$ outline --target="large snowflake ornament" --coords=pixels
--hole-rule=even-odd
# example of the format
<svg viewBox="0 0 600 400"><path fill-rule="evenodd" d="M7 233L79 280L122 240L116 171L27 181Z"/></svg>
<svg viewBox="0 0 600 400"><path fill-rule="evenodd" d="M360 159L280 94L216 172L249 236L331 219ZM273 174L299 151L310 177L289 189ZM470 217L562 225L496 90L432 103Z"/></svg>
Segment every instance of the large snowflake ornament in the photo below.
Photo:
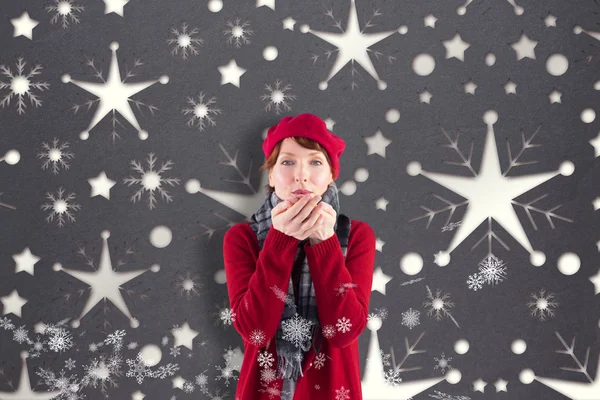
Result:
<svg viewBox="0 0 600 400"><path fill-rule="evenodd" d="M51 210L45 221L49 223L56 219L57 225L62 228L67 222L75 222L74 212L80 210L81 206L73 202L76 196L76 193L70 193L65 197L63 198L65 191L63 187L59 187L56 194L49 192L46 193L46 198L52 202L44 204L41 207L44 211Z"/></svg>
<svg viewBox="0 0 600 400"><path fill-rule="evenodd" d="M0 107L9 106L12 98L16 98L16 105L18 114L24 114L26 107L26 100L38 107L42 106L42 101L34 91L43 91L48 89L50 85L48 82L33 81L34 78L41 73L42 67L39 63L29 70L26 74L25 69L26 63L23 57L18 57L16 64L16 70L14 73L10 67L4 64L0 64L0 74L9 79L6 81L0 79L0 90L5 89L9 91L0 101Z"/></svg>
<svg viewBox="0 0 600 400"><path fill-rule="evenodd" d="M311 334L311 327L313 324L313 322L305 319L296 313L293 317L282 322L283 339L293 343L296 347L300 347L300 345L310 338Z"/></svg>
<svg viewBox="0 0 600 400"><path fill-rule="evenodd" d="M77 14L85 10L85 7L80 5L76 5L73 0L53 0L53 5L46 6L46 11L53 14L50 22L53 24L59 23L63 29L67 29L70 23L78 24L80 22L79 18Z"/></svg>

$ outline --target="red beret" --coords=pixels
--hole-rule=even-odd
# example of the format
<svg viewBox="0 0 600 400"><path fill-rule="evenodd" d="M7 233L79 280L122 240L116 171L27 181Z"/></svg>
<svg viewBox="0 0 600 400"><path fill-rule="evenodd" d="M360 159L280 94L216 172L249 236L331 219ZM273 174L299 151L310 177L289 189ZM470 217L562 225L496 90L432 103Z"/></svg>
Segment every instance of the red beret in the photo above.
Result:
<svg viewBox="0 0 600 400"><path fill-rule="evenodd" d="M317 142L324 147L328 154L333 172L333 180L337 179L340 167L339 160L345 148L345 144L344 140L328 131L325 122L317 116L309 113L304 113L294 117L288 116L281 119L279 123L269 128L266 139L263 141L262 148L266 159L270 156L271 152L278 142L286 138L296 136L309 138Z"/></svg>

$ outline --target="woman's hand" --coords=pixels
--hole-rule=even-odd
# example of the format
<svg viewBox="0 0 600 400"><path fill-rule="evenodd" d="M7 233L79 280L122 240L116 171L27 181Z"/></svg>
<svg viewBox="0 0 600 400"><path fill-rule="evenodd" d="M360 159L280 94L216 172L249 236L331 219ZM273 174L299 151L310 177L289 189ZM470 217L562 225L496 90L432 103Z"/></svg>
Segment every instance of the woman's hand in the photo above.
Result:
<svg viewBox="0 0 600 400"><path fill-rule="evenodd" d="M334 235L334 226L337 219L337 213L329 203L321 202L314 208L313 213L320 213L319 217L313 226L307 232L307 236L310 240L310 244L313 245L329 238Z"/></svg>
<svg viewBox="0 0 600 400"><path fill-rule="evenodd" d="M289 236L295 237L299 240L303 240L317 232L313 229L316 225L320 227L317 231L321 231L322 225L318 224L319 219L322 218L323 211L328 204L324 203L316 204L321 200L321 196L317 196L303 195L299 197L292 195L289 198L279 203L271 212L272 226L276 229Z"/></svg>

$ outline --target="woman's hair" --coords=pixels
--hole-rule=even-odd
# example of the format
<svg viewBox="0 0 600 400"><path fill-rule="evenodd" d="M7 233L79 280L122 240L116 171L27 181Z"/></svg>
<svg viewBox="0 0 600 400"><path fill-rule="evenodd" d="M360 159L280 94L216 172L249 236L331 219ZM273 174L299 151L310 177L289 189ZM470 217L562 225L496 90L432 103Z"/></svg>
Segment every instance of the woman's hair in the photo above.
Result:
<svg viewBox="0 0 600 400"><path fill-rule="evenodd" d="M304 137L297 136L293 136L292 139L297 143L303 147L312 150L320 151L324 154L333 175L333 170L331 166L331 162L328 154L324 147L317 142L311 139ZM271 153L262 166L260 166L259 171L267 170L271 170L275 165L280 152L281 145L283 140L277 143L273 149ZM266 188L270 193L276 189L267 183Z"/></svg>

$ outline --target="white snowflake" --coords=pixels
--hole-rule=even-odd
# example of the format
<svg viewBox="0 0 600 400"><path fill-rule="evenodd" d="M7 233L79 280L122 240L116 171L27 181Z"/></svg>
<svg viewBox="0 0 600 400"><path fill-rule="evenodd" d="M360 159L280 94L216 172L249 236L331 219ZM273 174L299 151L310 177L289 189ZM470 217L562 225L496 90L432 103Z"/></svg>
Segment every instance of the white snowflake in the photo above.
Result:
<svg viewBox="0 0 600 400"><path fill-rule="evenodd" d="M131 359L127 359L126 362L129 367L129 369L126 374L127 377L131 377L135 378L138 384L141 384L145 378L150 378L154 376L152 369L148 366L146 364L143 359L142 353L138 352L135 360Z"/></svg>
<svg viewBox="0 0 600 400"><path fill-rule="evenodd" d="M335 400L348 400L350 399L349 392L350 394L350 390L349 389L345 389L342 385L340 389L336 389L336 395Z"/></svg>
<svg viewBox="0 0 600 400"><path fill-rule="evenodd" d="M269 383L275 380L276 378L276 373L274 369L270 368L266 368L266 369L261 370L261 381L263 381Z"/></svg>
<svg viewBox="0 0 600 400"><path fill-rule="evenodd" d="M215 367L220 371L220 374L214 379L219 380L222 378L225 379L225 385L228 386L230 382L229 383L229 379L237 379L233 374L233 369L229 364L224 367L219 366Z"/></svg>
<svg viewBox="0 0 600 400"><path fill-rule="evenodd" d="M45 197L53 203L47 203L42 205L41 208L46 211L51 210L46 220L47 223L54 221L56 215L57 226L63 227L67 221L70 222L75 222L75 218L73 212L80 210L81 208L80 204L71 203L71 201L75 199L76 195L75 193L70 193L66 198L62 198L65 192L63 187L59 187L55 197L54 193L47 192Z"/></svg>
<svg viewBox="0 0 600 400"><path fill-rule="evenodd" d="M434 369L441 369L442 374L445 374L445 370L446 368L450 369L452 368L448 361L452 361L452 357L445 358L445 353L442 353L441 358L434 357L435 362L436 360L436 366L435 364Z"/></svg>
<svg viewBox="0 0 600 400"><path fill-rule="evenodd" d="M402 381L401 377L400 376L400 371L394 368L387 370L384 374L384 378L386 383L394 387L398 386Z"/></svg>
<svg viewBox="0 0 600 400"><path fill-rule="evenodd" d="M326 325L322 327L322 333L325 338L330 339L334 337L336 333L336 330L334 326L332 325Z"/></svg>
<svg viewBox="0 0 600 400"><path fill-rule="evenodd" d="M67 360L65 360L65 368L69 369L70 370L76 367L76 361L70 358Z"/></svg>
<svg viewBox="0 0 600 400"><path fill-rule="evenodd" d="M161 185L164 183L173 187L180 184L180 178L168 178L161 176L167 171L171 170L173 163L169 160L161 165L159 170L154 170L157 159L155 158L154 153L149 153L147 159L148 171L144 170L141 163L134 160L130 162L133 170L138 172L141 176L137 177L129 176L122 181L129 186L134 184L138 184L142 187L129 199L134 203L140 200L144 191L148 191L148 204L150 211L156 207L155 190L159 192L163 200L167 202L173 201L172 196Z"/></svg>
<svg viewBox="0 0 600 400"><path fill-rule="evenodd" d="M105 344L109 345L113 345L114 351L120 351L122 347L123 341L123 339L126 334L125 330L118 330L108 335L106 339L104 341Z"/></svg>
<svg viewBox="0 0 600 400"><path fill-rule="evenodd" d="M46 352L49 350L44 345L48 343L46 341L42 341L39 335L38 334L36 341L32 342L30 342L31 346L29 350L29 357L32 358L39 357L41 353L42 352Z"/></svg>
<svg viewBox="0 0 600 400"><path fill-rule="evenodd" d="M474 291L476 291L482 289L484 281L484 279L480 274L476 273L475 274L469 275L469 277L467 281L468 287Z"/></svg>
<svg viewBox="0 0 600 400"><path fill-rule="evenodd" d="M351 324L350 320L345 317L340 318L342 319L338 319L336 326L338 331L342 332L343 333L349 332L351 327L352 327L352 322Z"/></svg>
<svg viewBox="0 0 600 400"><path fill-rule="evenodd" d="M262 351L264 352L260 352L257 360L261 368L267 367L269 368L273 366L274 359L273 355L270 352L266 351Z"/></svg>
<svg viewBox="0 0 600 400"><path fill-rule="evenodd" d="M203 387L205 387L208 383L208 377L206 374L202 373L195 377L195 382L198 386Z"/></svg>
<svg viewBox="0 0 600 400"><path fill-rule="evenodd" d="M89 365L84 365L83 367L86 372L83 380L86 387L87 385L96 388L100 386L102 392L106 392L109 385L112 387L116 387L117 383L113 376L119 373L118 369L112 368L104 360L92 359Z"/></svg>
<svg viewBox="0 0 600 400"><path fill-rule="evenodd" d="M506 267L504 267L505 263L498 259L498 258L491 254L479 263L479 267L480 275L488 284L497 284L503 281L506 277Z"/></svg>
<svg viewBox="0 0 600 400"><path fill-rule="evenodd" d="M533 293L529 296L535 300L530 302L529 301L528 305L531 310L531 316L538 317L540 321L544 321L548 318L554 317L555 313L554 310L559 304L554 300L555 296L553 293L546 293L546 289L541 289L539 294Z"/></svg>
<svg viewBox="0 0 600 400"><path fill-rule="evenodd" d="M450 316L449 309L454 307L454 303L450 301L450 297L448 293L441 296L441 290L437 288L435 296L432 293L428 286L426 286L427 290L427 298L429 299L422 304L429 309L427 315L431 316L433 314L438 322L444 316Z"/></svg>
<svg viewBox="0 0 600 400"><path fill-rule="evenodd" d="M250 340L255 346L259 347L263 346L265 341L266 341L266 336L264 332L260 330L255 330L251 332L250 336Z"/></svg>
<svg viewBox="0 0 600 400"><path fill-rule="evenodd" d="M184 108L182 111L184 115L192 114L192 117L187 121L187 126L197 125L199 130L204 131L207 122L211 126L216 126L215 116L223 113L220 109L212 107L216 102L216 97L213 96L205 102L205 96L204 92L200 92L196 101L190 96L187 101L194 107L190 108Z"/></svg>
<svg viewBox="0 0 600 400"><path fill-rule="evenodd" d="M293 295L292 297L278 287L274 285L271 288L277 298L283 302L290 306L294 306L295 307Z"/></svg>
<svg viewBox="0 0 600 400"><path fill-rule="evenodd" d="M181 33L177 28L172 28L171 31L175 37L167 40L167 44L175 44L171 52L172 55L178 55L181 51L181 55L184 60L188 58L188 53L195 55L199 54L197 47L201 47L204 43L203 39L194 36L198 34L199 30L195 28L188 32L188 25L184 22L181 27Z"/></svg>
<svg viewBox="0 0 600 400"><path fill-rule="evenodd" d="M20 326L22 327L16 328L13 332L13 340L21 344L24 342L29 342L28 333L24 326Z"/></svg>
<svg viewBox="0 0 600 400"><path fill-rule="evenodd" d="M291 89L291 84L287 84L284 88L281 87L282 82L278 79L275 84L274 89L269 83L264 88L268 91L260 97L262 100L267 102L265 109L265 111L270 111L273 107L277 116L283 111L291 111L291 108L288 103L289 102L296 99L296 96L287 92Z"/></svg>
<svg viewBox="0 0 600 400"><path fill-rule="evenodd" d="M39 63L24 76L24 72L26 63L22 57L18 57L16 64L16 76L9 67L3 64L0 65L0 74L10 78L8 82L0 81L0 89L9 89L9 93L0 101L0 106L4 107L10 105L11 98L18 97L16 102L18 114L24 114L26 105L25 99L29 99L31 103L38 107L42 105L42 101L39 99L37 94L32 93L32 90L44 91L49 88L49 83L45 82L35 82L31 79L40 74L42 67Z"/></svg>
<svg viewBox="0 0 600 400"><path fill-rule="evenodd" d="M429 398L430 397L441 400L471 400L471 398L467 396L457 395L451 395L435 390L434 391L435 394L429 394Z"/></svg>
<svg viewBox="0 0 600 400"><path fill-rule="evenodd" d="M224 32L225 35L228 36L227 43L229 45L233 44L236 48L240 48L244 44L250 44L248 37L252 35L253 31L249 27L249 22L245 21L242 24L240 18L236 18L235 22L227 21L227 28Z"/></svg>
<svg viewBox="0 0 600 400"><path fill-rule="evenodd" d="M72 334L65 329L61 327L54 327L50 331L50 336L48 342L49 347L52 351L57 352L62 352L67 350L71 348L74 344L72 338Z"/></svg>
<svg viewBox="0 0 600 400"><path fill-rule="evenodd" d="M133 350L137 348L138 347L138 343L134 341L135 342L130 342L127 346L127 347L129 350Z"/></svg>
<svg viewBox="0 0 600 400"><path fill-rule="evenodd" d="M190 393L194 392L195 388L195 386L193 382L187 381L183 384L183 388L182 390L186 393Z"/></svg>
<svg viewBox="0 0 600 400"><path fill-rule="evenodd" d="M420 312L411 308L410 309L402 313L402 325L405 326L409 327L409 329L411 329L416 326L420 324L419 317L420 319Z"/></svg>
<svg viewBox="0 0 600 400"><path fill-rule="evenodd" d="M313 322L305 319L296 313L293 317L282 322L283 339L288 341L292 343L298 348L305 340L309 339L311 335L310 331L313 324Z"/></svg>
<svg viewBox="0 0 600 400"><path fill-rule="evenodd" d="M169 342L169 337L165 335L161 340L161 344L162 346L166 346Z"/></svg>
<svg viewBox="0 0 600 400"><path fill-rule="evenodd" d="M342 296L346 294L348 290L348 288L356 288L357 286L357 284L353 283L341 283L335 290L337 296Z"/></svg>
<svg viewBox="0 0 600 400"><path fill-rule="evenodd" d="M0 327L1 327L5 330L12 330L15 328L14 324L12 324L11 320L6 317L2 317L4 318L0 318Z"/></svg>
<svg viewBox="0 0 600 400"><path fill-rule="evenodd" d="M46 159L42 165L42 170L47 170L51 164L53 174L58 174L61 166L65 170L69 170L69 164L67 160L74 158L74 153L65 150L69 147L69 142L65 142L58 147L58 140L56 137L52 140L52 146L45 142L42 143L43 151L38 153L37 156L40 159Z"/></svg>
<svg viewBox="0 0 600 400"><path fill-rule="evenodd" d="M79 18L76 14L81 12L85 10L85 6L75 5L73 0L54 0L54 5L46 6L46 11L54 14L51 20L51 24L54 24L60 21L61 25L63 29L67 29L69 27L69 23L73 23L77 24L80 22Z"/></svg>
<svg viewBox="0 0 600 400"><path fill-rule="evenodd" d="M45 385L47 385L49 391L53 391L57 390L60 391L59 395L53 398L56 400L79 400L84 398L84 396L80 396L79 392L84 388L83 382L78 379L76 374L66 375L64 370L60 370L60 376L58 376L53 372L40 367L35 373L43 379Z"/></svg>
<svg viewBox="0 0 600 400"><path fill-rule="evenodd" d="M272 384L275 386L269 386L270 383L261 382L261 384L264 388L265 389L261 388L258 390L261 392L267 393L269 397L269 399L281 398L281 396L286 394L290 394L289 392L285 391L281 391L281 390L277 388L277 383L275 382Z"/></svg>
<svg viewBox="0 0 600 400"><path fill-rule="evenodd" d="M320 369L324 366L326 359L326 357L324 353L321 353L317 354L314 360L314 364L316 369Z"/></svg>
<svg viewBox="0 0 600 400"><path fill-rule="evenodd" d="M171 286L172 285L179 289L181 295L185 295L189 301L193 296L200 294L198 289L203 286L200 280L200 276L188 268L186 267L183 271L179 271L175 280L171 282Z"/></svg>
<svg viewBox="0 0 600 400"><path fill-rule="evenodd" d="M170 355L174 357L175 358L180 355L180 348L178 347L174 347L170 348Z"/></svg>
<svg viewBox="0 0 600 400"><path fill-rule="evenodd" d="M222 308L219 313L219 317L224 326L231 326L235 321L236 313L231 310L233 309L227 308Z"/></svg>

